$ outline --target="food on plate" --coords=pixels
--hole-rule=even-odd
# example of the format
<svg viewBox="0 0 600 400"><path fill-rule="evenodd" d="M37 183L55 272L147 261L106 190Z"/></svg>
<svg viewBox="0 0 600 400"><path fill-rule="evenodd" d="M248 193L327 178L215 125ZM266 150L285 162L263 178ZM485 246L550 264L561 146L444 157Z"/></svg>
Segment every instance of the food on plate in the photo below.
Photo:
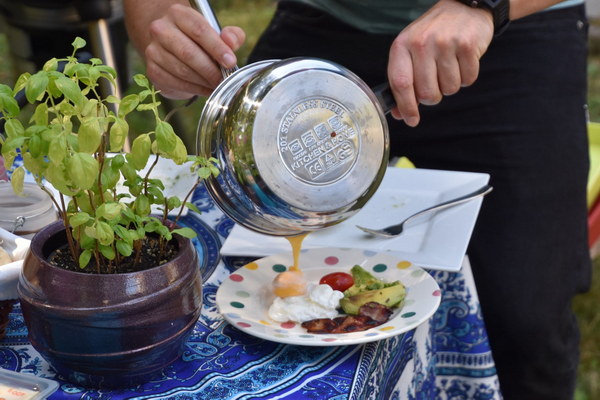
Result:
<svg viewBox="0 0 600 400"><path fill-rule="evenodd" d="M319 282L321 284L326 284L330 286L335 290L343 292L349 288L354 285L354 280L351 274L343 272L335 272L326 275L321 278Z"/></svg>
<svg viewBox="0 0 600 400"><path fill-rule="evenodd" d="M302 272L298 270L288 270L278 274L273 281L273 291L276 296L280 298L284 298L304 295L306 293L307 283Z"/></svg>
<svg viewBox="0 0 600 400"><path fill-rule="evenodd" d="M386 282L376 278L358 264L351 269L351 274L344 272L335 272L327 274L319 280L319 284L307 283L301 271L291 269L278 274L273 282L273 291L276 296L268 311L269 317L278 322L294 321L300 323L310 333L342 333L362 331L386 323L393 313L392 309L400 307L406 295L406 289L400 281ZM345 314L340 316L340 310Z"/></svg>
<svg viewBox="0 0 600 400"><path fill-rule="evenodd" d="M286 297L276 297L269 308L268 313L269 317L274 320L280 322L294 321L299 322L320 318L332 318L338 315L339 300L343 297L343 293L332 289L329 285L310 283L307 288L306 294Z"/></svg>
<svg viewBox="0 0 600 400"><path fill-rule="evenodd" d="M320 334L327 333L346 333L362 331L378 326L388 321L392 313L391 308L375 302L370 302L361 306L357 315L346 315L333 318L323 318L315 319L304 322L300 325L310 333Z"/></svg>
<svg viewBox="0 0 600 400"><path fill-rule="evenodd" d="M357 315L362 305L373 302L392 308L399 307L407 294L403 285L399 284L380 289L368 290L351 296L345 297L340 300L340 305L346 314Z"/></svg>
<svg viewBox="0 0 600 400"><path fill-rule="evenodd" d="M344 298L340 300L340 305L346 314L358 315L360 307L365 304L371 302L375 302L391 308L399 308L406 296L406 290L404 286L400 281L396 281L388 283L376 278L362 267L355 265L351 271L354 280L354 284L344 291Z"/></svg>

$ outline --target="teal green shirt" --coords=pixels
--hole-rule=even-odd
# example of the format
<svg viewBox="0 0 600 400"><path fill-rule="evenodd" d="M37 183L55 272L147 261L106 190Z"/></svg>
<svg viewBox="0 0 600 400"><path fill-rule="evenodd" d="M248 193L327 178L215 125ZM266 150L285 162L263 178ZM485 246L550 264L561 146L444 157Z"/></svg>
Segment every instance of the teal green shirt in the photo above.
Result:
<svg viewBox="0 0 600 400"><path fill-rule="evenodd" d="M405 27L435 4L438 0L285 0L288 1L295 1L305 3L322 10L355 27L365 31L373 33L394 34L398 33ZM567 0L551 8L555 8L579 4L583 4L584 0Z"/></svg>

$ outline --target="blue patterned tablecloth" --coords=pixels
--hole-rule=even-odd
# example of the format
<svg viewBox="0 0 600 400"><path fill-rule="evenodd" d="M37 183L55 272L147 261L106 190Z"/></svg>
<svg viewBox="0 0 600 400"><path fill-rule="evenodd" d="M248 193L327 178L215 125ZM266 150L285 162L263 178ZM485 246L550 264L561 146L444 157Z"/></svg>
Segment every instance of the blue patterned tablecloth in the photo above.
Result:
<svg viewBox="0 0 600 400"><path fill-rule="evenodd" d="M188 342L182 358L164 370L160 378L135 387L117 390L96 390L75 386L62 380L30 345L19 305L15 304L4 340L0 341L0 367L57 380L61 387L48 399L211 399L215 400L236 399L349 399L500 399L499 385L468 261L459 273L430 271L442 289L442 299L440 307L431 319L414 330L391 338L367 344L335 347L313 347L286 345L260 339L244 333L225 322L216 309L215 297L218 286L230 273L248 261L237 258L221 258L218 250L234 224L218 210L202 186L196 191L193 201L203 214L189 213L181 222L199 233L194 243L201 256L201 268L204 281L202 314Z"/></svg>

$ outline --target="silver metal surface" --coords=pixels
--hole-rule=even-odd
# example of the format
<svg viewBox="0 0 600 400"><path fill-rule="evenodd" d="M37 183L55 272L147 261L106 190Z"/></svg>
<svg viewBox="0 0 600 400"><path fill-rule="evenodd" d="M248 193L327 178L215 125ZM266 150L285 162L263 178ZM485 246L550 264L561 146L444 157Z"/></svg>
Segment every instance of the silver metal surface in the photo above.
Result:
<svg viewBox="0 0 600 400"><path fill-rule="evenodd" d="M458 205L472 200L476 198L484 196L492 191L494 187L486 185L473 192L441 203L420 211L408 217L398 224L393 225L380 229L376 229L368 228L357 225L355 226L370 235L391 238L400 235L404 230L405 225L412 220L427 213L437 211Z"/></svg>
<svg viewBox="0 0 600 400"><path fill-rule="evenodd" d="M249 65L239 70L220 84L209 98L200 118L197 136L199 154L220 160L221 176L207 179L207 189L219 207L234 220L247 228L270 235L288 236L322 228L345 220L362 208L378 187L386 170L389 150L388 128L383 112L373 93L363 82L341 66L324 60L300 58L284 60L271 60Z"/></svg>
<svg viewBox="0 0 600 400"><path fill-rule="evenodd" d="M199 120L197 136L198 154L219 159L221 171L219 177L206 179L207 190L221 210L238 223L257 232L279 236L290 236L336 224L355 214L371 197L381 182L387 166L389 151L388 129L384 111L378 99L366 84L350 71L332 62L308 58L296 58L287 60L269 60L230 70L221 67L224 79L207 101ZM218 33L222 30L208 0L190 0L191 6L200 11Z"/></svg>

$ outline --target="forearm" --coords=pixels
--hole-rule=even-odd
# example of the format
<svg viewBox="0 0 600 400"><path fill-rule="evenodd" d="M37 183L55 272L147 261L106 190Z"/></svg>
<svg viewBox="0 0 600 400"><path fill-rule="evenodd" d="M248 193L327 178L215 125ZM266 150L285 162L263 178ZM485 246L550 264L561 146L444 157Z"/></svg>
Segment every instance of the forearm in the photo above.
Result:
<svg viewBox="0 0 600 400"><path fill-rule="evenodd" d="M559 3L563 0L510 0L510 19L515 20L526 16L545 9Z"/></svg>
<svg viewBox="0 0 600 400"><path fill-rule="evenodd" d="M129 37L132 43L140 55L144 56L144 50L151 41L149 29L151 22L166 14L167 9L171 6L178 3L186 5L189 5L188 0L123 0L123 4L125 15L125 20Z"/></svg>

